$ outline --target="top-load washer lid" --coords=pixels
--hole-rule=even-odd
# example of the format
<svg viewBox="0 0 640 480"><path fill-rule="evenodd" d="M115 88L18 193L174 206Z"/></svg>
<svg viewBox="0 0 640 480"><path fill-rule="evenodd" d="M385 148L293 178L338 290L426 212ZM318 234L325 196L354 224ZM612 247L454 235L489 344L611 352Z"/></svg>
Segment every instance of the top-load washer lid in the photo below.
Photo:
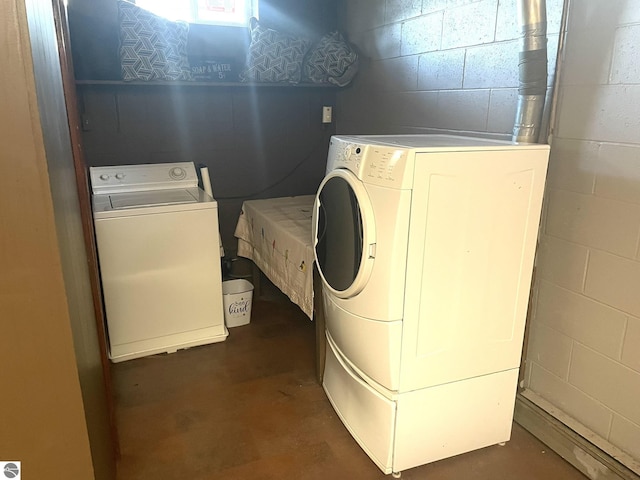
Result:
<svg viewBox="0 0 640 480"><path fill-rule="evenodd" d="M112 209L126 209L142 207L147 207L159 205L171 205L189 203L195 203L199 200L187 190L183 189L174 189L170 190L162 190L127 193L113 194L109 195Z"/></svg>
<svg viewBox="0 0 640 480"><path fill-rule="evenodd" d="M205 192L197 187L186 189L158 190L150 191L123 193L101 194L92 196L94 219L116 218L134 215L143 215L207 209L217 209L217 202Z"/></svg>

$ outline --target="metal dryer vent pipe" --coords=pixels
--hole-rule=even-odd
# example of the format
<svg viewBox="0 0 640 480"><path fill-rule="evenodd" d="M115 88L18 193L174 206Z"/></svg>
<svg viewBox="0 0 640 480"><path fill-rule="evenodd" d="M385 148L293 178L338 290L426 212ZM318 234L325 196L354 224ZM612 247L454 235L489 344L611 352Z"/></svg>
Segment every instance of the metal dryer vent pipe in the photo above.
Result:
<svg viewBox="0 0 640 480"><path fill-rule="evenodd" d="M547 82L547 29L546 6L545 0L517 0L518 6L518 17L522 32L522 46L519 56L519 79L518 102L512 140L521 143L537 143L540 132L545 101Z"/></svg>

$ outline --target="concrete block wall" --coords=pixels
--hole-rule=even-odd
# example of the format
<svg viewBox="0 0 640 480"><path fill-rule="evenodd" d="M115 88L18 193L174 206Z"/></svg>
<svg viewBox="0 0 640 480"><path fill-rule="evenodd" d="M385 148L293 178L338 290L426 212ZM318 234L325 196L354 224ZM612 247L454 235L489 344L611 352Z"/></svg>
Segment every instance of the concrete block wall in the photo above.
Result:
<svg viewBox="0 0 640 480"><path fill-rule="evenodd" d="M515 0L346 0L339 15L343 29L361 52L361 66L359 74L353 85L339 94L336 114L337 128L342 133L372 133L466 132L509 138L513 128L517 101L519 38ZM553 71L562 5L561 0L548 0L549 72Z"/></svg>
<svg viewBox="0 0 640 480"><path fill-rule="evenodd" d="M535 301L527 359L526 382L528 388L566 413L605 440L604 446L613 445L638 462L640 455L640 117L640 68L637 60L640 49L640 7L633 1L595 2L591 0L572 0L564 64L562 72L557 126L552 145L545 214L538 257L537 279L534 289Z"/></svg>

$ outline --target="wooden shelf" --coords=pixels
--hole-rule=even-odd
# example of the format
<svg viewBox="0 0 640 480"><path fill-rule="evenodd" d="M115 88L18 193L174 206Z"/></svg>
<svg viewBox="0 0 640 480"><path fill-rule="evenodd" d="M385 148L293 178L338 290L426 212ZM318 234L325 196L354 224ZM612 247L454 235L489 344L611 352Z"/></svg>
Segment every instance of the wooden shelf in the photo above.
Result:
<svg viewBox="0 0 640 480"><path fill-rule="evenodd" d="M209 82L187 81L131 81L109 80L76 80L76 86L134 86L183 87L242 88L323 88L336 89L341 87L330 84L302 83L295 84L282 82L278 83L255 83L233 82Z"/></svg>

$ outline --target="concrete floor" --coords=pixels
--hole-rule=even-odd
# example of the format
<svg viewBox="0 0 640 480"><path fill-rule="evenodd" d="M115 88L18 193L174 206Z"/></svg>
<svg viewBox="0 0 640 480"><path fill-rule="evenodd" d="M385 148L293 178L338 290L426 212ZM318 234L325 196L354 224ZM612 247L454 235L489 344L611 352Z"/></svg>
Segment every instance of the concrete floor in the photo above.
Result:
<svg viewBox="0 0 640 480"><path fill-rule="evenodd" d="M390 479L375 466L350 435L333 410L315 376L314 326L304 314L277 291L264 296L254 300L251 325L232 328L226 342L191 349L168 355L160 355L114 364L113 369L122 457L119 463L118 480L218 480ZM512 438L504 447L494 446L402 472L402 478L409 480L467 479L488 480L514 479L525 480L541 479L585 480L584 476L515 423Z"/></svg>

